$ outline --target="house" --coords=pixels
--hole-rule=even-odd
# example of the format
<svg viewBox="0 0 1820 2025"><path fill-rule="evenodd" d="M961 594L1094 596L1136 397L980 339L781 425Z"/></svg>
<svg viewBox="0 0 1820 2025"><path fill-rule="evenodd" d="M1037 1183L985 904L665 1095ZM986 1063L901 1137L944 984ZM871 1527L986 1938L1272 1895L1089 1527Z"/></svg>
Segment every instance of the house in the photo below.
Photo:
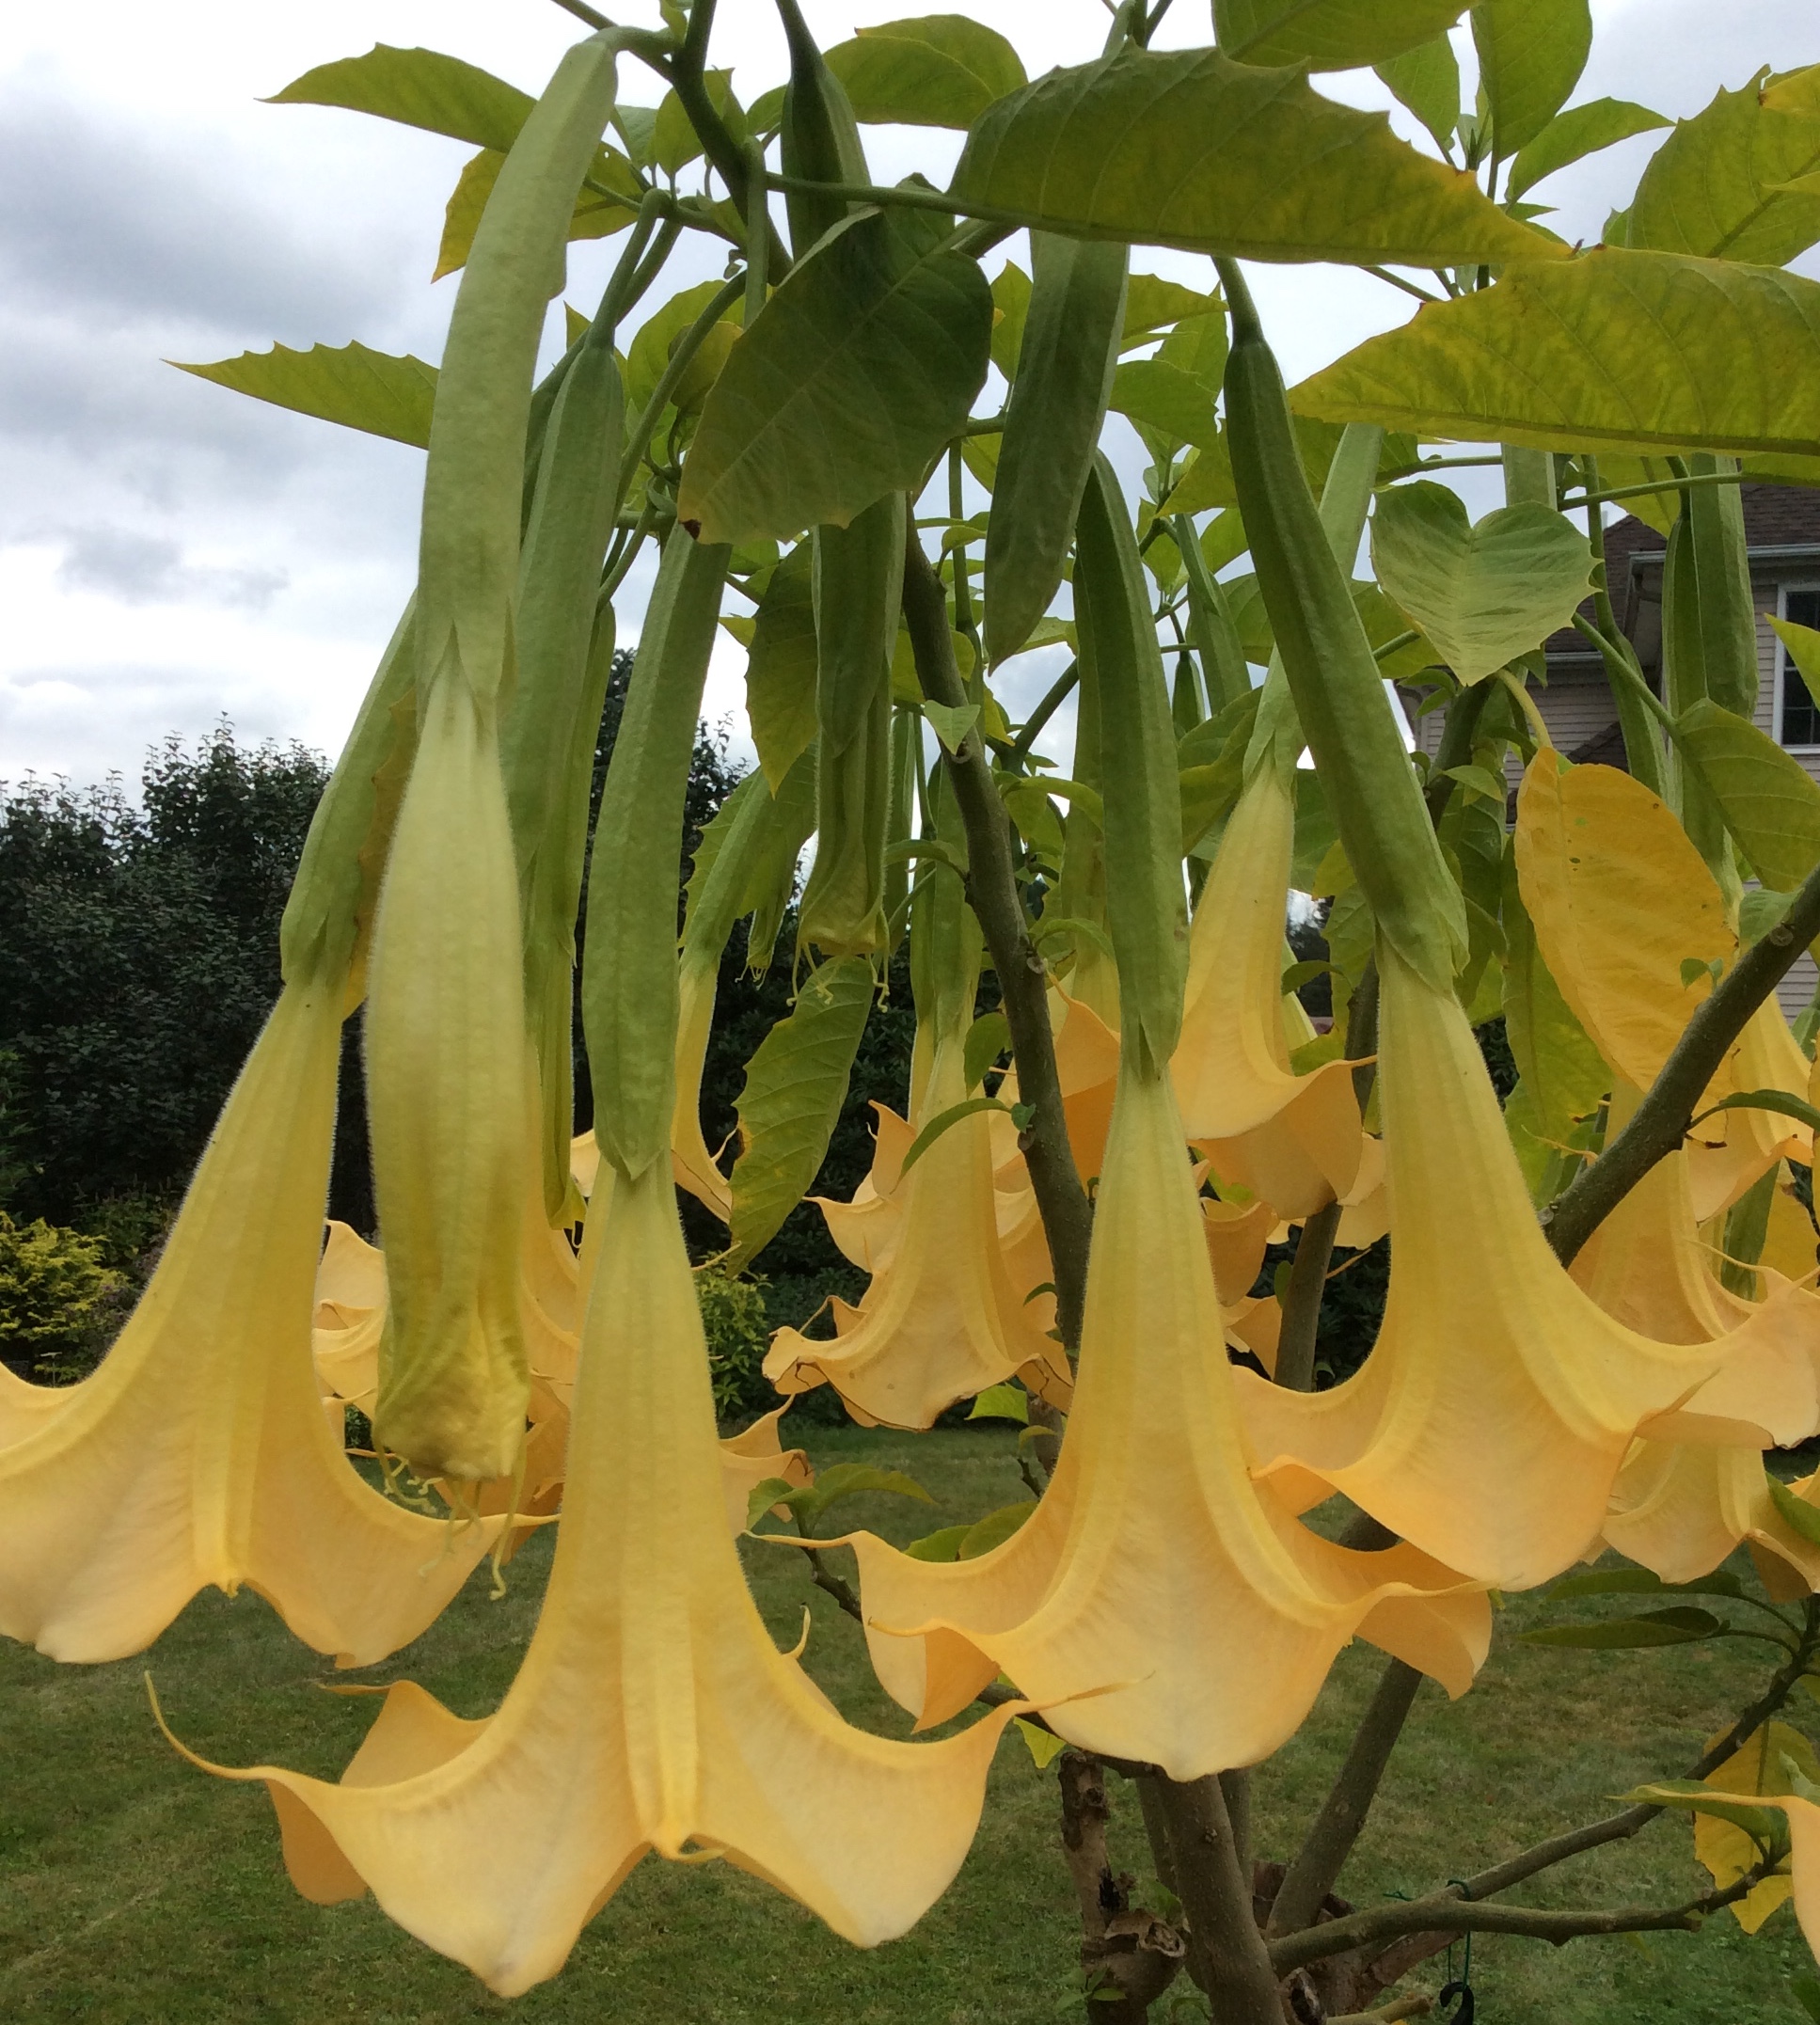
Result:
<svg viewBox="0 0 1820 2025"><path fill-rule="evenodd" d="M1753 720L1798 758L1812 777L1820 783L1820 714L1797 673L1785 665L1785 650L1766 621L1771 614L1820 629L1820 489L1749 483L1741 487L1748 550L1756 608L1759 688ZM1532 693L1559 750L1575 762L1626 765L1615 704L1597 649L1570 627L1552 636L1545 644L1548 682ZM1607 577L1614 612L1637 651L1643 672L1660 694L1662 642L1661 608L1665 536L1645 522L1628 515L1605 530ZM1820 976L1812 957L1804 953L1780 989L1783 1010L1791 1019L1810 1003ZM1411 714L1416 743L1431 753L1439 743L1441 713L1418 719Z"/></svg>

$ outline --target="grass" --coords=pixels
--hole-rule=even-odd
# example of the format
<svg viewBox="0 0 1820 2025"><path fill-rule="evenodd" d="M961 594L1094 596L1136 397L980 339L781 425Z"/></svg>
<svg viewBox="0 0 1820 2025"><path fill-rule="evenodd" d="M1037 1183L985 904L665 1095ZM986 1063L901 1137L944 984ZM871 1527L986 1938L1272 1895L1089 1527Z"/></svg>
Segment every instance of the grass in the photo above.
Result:
<svg viewBox="0 0 1820 2025"><path fill-rule="evenodd" d="M261 1601L200 1597L143 1661L64 1669L15 1646L0 1647L0 2017L112 2024L357 2018L367 2025L446 2025L512 2014L541 2025L1028 2025L1082 2013L1068 1996L1077 1929L1056 1843L1054 1785L1013 1737L1001 1746L978 1841L954 1890L906 1939L866 1954L850 1950L790 1903L728 1867L644 1864L584 1934L562 1977L509 2005L388 1924L370 1902L319 1909L289 1887L264 1791L213 1781L173 1754L150 1721L141 1675L150 1665L172 1725L197 1750L229 1764L277 1761L332 1777L356 1746L372 1704L318 1691L333 1669L291 1638ZM1674 1776L1751 1695L1768 1665L1743 1640L1647 1653L1564 1653L1514 1642L1546 1607L1526 1597L1504 1611L1485 1674L1459 1704L1425 1687L1343 1889L1353 1899L1416 1891L1606 1810L1606 1797L1648 1776ZM1787 1985L1810 1959L1787 1907L1752 1941L1723 1913L1699 1934L1582 1941L1563 1950L1492 1936L1476 1943L1473 1970L1480 2016L1505 2025L1621 2025L1672 2017L1679 2025L1792 2025L1803 2016ZM1007 1431L976 1427L918 1437L815 1429L810 1446L818 1462L863 1459L910 1470L933 1493L934 1507L883 1498L854 1500L851 1517L902 1541L1021 1495ZM478 1576L428 1635L376 1672L417 1679L465 1716L486 1714L503 1694L534 1619L548 1540L521 1554L499 1604ZM1377 1654L1359 1646L1343 1654L1309 1723L1256 1780L1259 1849L1285 1856L1325 1789L1379 1669ZM857 1630L807 1581L794 1552L752 1548L754 1589L780 1643L795 1644L805 1601L814 1614L811 1667L849 1717L899 1734L908 1724L871 1682ZM1661 1820L1636 1840L1536 1880L1533 1903L1676 1902L1701 1888L1685 1821ZM1117 1860L1149 1879L1133 1796L1114 1781ZM1182 1997L1179 2018L1204 2018L1199 2000ZM1786 1718L1813 1728L1805 1700Z"/></svg>

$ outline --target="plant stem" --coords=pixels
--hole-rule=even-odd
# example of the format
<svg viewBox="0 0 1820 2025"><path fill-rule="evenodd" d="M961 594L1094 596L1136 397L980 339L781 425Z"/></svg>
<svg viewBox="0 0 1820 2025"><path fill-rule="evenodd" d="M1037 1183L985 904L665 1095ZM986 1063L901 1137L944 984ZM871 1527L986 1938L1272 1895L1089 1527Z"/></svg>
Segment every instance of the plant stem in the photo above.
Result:
<svg viewBox="0 0 1820 2025"><path fill-rule="evenodd" d="M710 331L746 290L744 271L730 278L703 309L687 332L682 335L641 413L628 430L620 483L620 497L624 498L649 442L650 434L670 397Z"/></svg>
<svg viewBox="0 0 1820 2025"><path fill-rule="evenodd" d="M1359 1835L1421 1682L1421 1672L1394 1657L1388 1663L1328 1796L1283 1879L1273 1907L1269 1930L1273 1938L1312 1925Z"/></svg>
<svg viewBox="0 0 1820 2025"><path fill-rule="evenodd" d="M1303 1393L1313 1389L1318 1329L1324 1287L1343 1206L1333 1200L1305 1220L1290 1270L1277 1344L1274 1384Z"/></svg>
<svg viewBox="0 0 1820 2025"><path fill-rule="evenodd" d="M669 64L666 74L712 168L719 174L742 219L753 213L747 157L727 128L707 92L704 72L706 47L718 0L692 0L685 39ZM774 282L787 272L791 261L761 203L757 208L764 217L767 272Z"/></svg>
<svg viewBox="0 0 1820 2025"><path fill-rule="evenodd" d="M1035 741L1056 710L1080 683L1079 661L1073 659L1035 708L1013 740L1007 758L1019 766L1033 748Z"/></svg>
<svg viewBox="0 0 1820 2025"><path fill-rule="evenodd" d="M1415 283L1410 282L1380 266L1369 265L1364 268L1364 272L1409 294L1425 303L1436 303L1444 299L1432 294Z"/></svg>
<svg viewBox="0 0 1820 2025"><path fill-rule="evenodd" d="M1682 1143L1699 1099L1752 1015L1765 1002L1800 954L1820 933L1820 865L1816 865L1795 895L1781 920L1748 948L1694 1013L1649 1092L1622 1130L1543 1215L1543 1228L1559 1259L1568 1265L1605 1218L1659 1161Z"/></svg>
<svg viewBox="0 0 1820 2025"><path fill-rule="evenodd" d="M1250 1878L1242 1875L1235 1837L1219 1778L1210 1776L1183 1783L1158 1778L1157 1796L1178 1875L1178 1891L1190 1922L1190 1973L1213 2001L1220 2025L1284 2025L1277 1975L1254 1915Z"/></svg>
<svg viewBox="0 0 1820 2025"><path fill-rule="evenodd" d="M1033 941L1016 883L1008 821L977 726L968 732L957 752L942 751L964 826L969 856L967 890L998 976L1018 1073L1020 1098L1034 1113L1020 1137L1051 1252L1056 1294L1057 1327L1069 1351L1079 1342L1092 1212L1069 1146L1047 1003L1047 973ZM948 603L942 585L914 532L907 540L902 596L918 679L926 697L949 708L964 708L970 700L955 659Z"/></svg>

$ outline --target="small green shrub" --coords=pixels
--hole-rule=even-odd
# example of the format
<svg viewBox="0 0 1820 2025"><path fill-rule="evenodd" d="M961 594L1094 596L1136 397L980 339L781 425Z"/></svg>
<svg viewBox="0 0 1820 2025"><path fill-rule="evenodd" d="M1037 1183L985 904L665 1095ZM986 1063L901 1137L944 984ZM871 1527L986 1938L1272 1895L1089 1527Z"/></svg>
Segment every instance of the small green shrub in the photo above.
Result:
<svg viewBox="0 0 1820 2025"><path fill-rule="evenodd" d="M761 1369L769 1341L765 1280L761 1276L738 1277L711 1263L695 1270L695 1282L707 1342L716 1414L722 1420L744 1420L779 1403Z"/></svg>
<svg viewBox="0 0 1820 2025"><path fill-rule="evenodd" d="M68 1382L91 1368L100 1353L99 1333L124 1277L103 1262L103 1242L40 1220L22 1225L0 1210L0 1359L25 1375L56 1383Z"/></svg>

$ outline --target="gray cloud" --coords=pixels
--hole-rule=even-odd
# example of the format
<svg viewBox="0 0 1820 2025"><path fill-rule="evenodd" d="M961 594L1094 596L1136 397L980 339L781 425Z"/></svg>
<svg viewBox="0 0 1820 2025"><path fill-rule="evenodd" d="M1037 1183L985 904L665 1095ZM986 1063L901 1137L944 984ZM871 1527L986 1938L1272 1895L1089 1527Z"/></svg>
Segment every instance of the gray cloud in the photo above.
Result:
<svg viewBox="0 0 1820 2025"><path fill-rule="evenodd" d="M195 600L258 609L265 608L289 580L284 571L210 567L185 563L180 543L114 527L96 527L65 532L66 550L57 571L58 580L72 589L98 592L129 605L169 603Z"/></svg>

